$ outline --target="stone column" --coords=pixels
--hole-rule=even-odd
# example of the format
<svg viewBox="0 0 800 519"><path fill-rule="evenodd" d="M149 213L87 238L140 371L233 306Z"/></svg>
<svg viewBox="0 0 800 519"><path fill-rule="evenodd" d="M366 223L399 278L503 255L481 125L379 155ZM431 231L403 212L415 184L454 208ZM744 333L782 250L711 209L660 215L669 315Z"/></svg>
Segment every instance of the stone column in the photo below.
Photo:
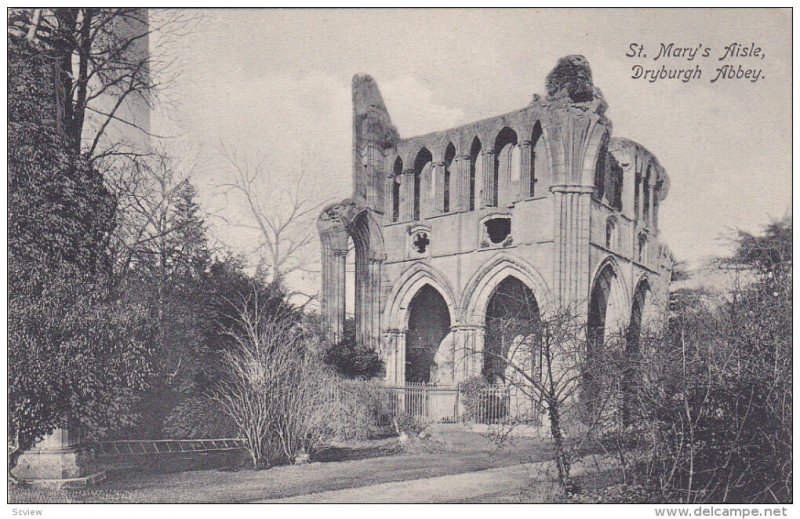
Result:
<svg viewBox="0 0 800 519"><path fill-rule="evenodd" d="M328 245L322 244L322 289L321 306L323 321L334 343L343 337L346 305L345 296L346 263L347 249L336 249Z"/></svg>
<svg viewBox="0 0 800 519"><path fill-rule="evenodd" d="M519 193L515 195L515 200L523 200L531 196L530 188L531 182L532 167L531 160L531 148L532 144L531 140L524 140L521 145L520 150L521 155L520 168L520 185Z"/></svg>
<svg viewBox="0 0 800 519"><path fill-rule="evenodd" d="M362 326L362 335L363 345L376 351L380 351L380 305L381 283L383 260L376 258L366 258L365 279L363 284L364 292L362 298L361 316Z"/></svg>
<svg viewBox="0 0 800 519"><path fill-rule="evenodd" d="M464 155L456 159L456 175L458 188L457 193L458 206L456 210L465 211L469 211L470 187L470 179L471 159L469 155Z"/></svg>
<svg viewBox="0 0 800 519"><path fill-rule="evenodd" d="M400 215L400 221L408 221L413 220L414 202L414 183L415 177L413 169L406 169L403 173L401 188Z"/></svg>
<svg viewBox="0 0 800 519"><path fill-rule="evenodd" d="M560 301L564 304L580 303L579 308L585 310L589 289L589 242L591 197L594 187L588 186L555 185L550 188L554 195L555 215L555 236L554 281Z"/></svg>
<svg viewBox="0 0 800 519"><path fill-rule="evenodd" d="M434 203L434 214L442 214L444 211L444 187L445 165L443 162L433 163L431 174L434 185L435 198Z"/></svg>
<svg viewBox="0 0 800 519"><path fill-rule="evenodd" d="M92 451L86 445L83 427L75 426L68 428L58 428L29 450L22 453L13 472L14 476L35 486L66 487L80 487L90 485L105 479L105 472L98 469L97 463Z"/></svg>
<svg viewBox="0 0 800 519"><path fill-rule="evenodd" d="M482 153L483 167L483 194L481 204L482 207L492 207L496 206L497 188L497 182L495 182L496 168L494 151L490 150L486 150Z"/></svg>
<svg viewBox="0 0 800 519"><path fill-rule="evenodd" d="M393 211L393 192L395 180L393 173L387 175L383 175L384 189L384 217L383 221L387 223L392 221Z"/></svg>
<svg viewBox="0 0 800 519"><path fill-rule="evenodd" d="M463 324L453 326L451 329L453 333L455 343L454 366L454 382L457 384L482 373L483 365L484 331L484 326L478 325L469 325Z"/></svg>

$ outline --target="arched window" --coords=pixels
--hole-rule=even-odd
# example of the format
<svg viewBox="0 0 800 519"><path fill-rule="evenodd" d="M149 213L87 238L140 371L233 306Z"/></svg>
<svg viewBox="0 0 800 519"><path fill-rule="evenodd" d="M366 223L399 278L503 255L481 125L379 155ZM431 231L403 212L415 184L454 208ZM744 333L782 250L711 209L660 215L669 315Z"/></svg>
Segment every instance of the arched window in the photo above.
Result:
<svg viewBox="0 0 800 519"><path fill-rule="evenodd" d="M643 191L643 221L645 225L650 225L650 218L651 198L650 194L651 176L651 168L652 167L648 166L644 180Z"/></svg>
<svg viewBox="0 0 800 519"><path fill-rule="evenodd" d="M391 216L392 222L396 222L399 220L400 208L400 191L403 166L401 158L397 157L393 166L392 183L392 209Z"/></svg>
<svg viewBox="0 0 800 519"><path fill-rule="evenodd" d="M492 195L489 205L496 207L499 205L504 205L510 202L508 193L512 172L512 162L513 152L517 145L517 134L510 127L504 127L498 134L495 140L494 149L494 168L492 182L490 188Z"/></svg>
<svg viewBox="0 0 800 519"><path fill-rule="evenodd" d="M432 161L432 155L426 148L422 148L418 153L415 161L414 170L414 181L413 204L413 220L420 220L420 195L422 175L424 170L430 170Z"/></svg>
<svg viewBox="0 0 800 519"><path fill-rule="evenodd" d="M599 149L594 174L594 195L597 200L603 200L605 195L607 170L608 164L608 142L607 137L604 137Z"/></svg>
<svg viewBox="0 0 800 519"><path fill-rule="evenodd" d="M470 165L469 188L469 210L475 210L476 186L480 185L482 166L479 162L481 149L481 142L476 136L473 140L470 151Z"/></svg>
<svg viewBox="0 0 800 519"><path fill-rule="evenodd" d="M609 162L608 166L609 170L609 185L607 189L607 199L610 206L618 211L622 211L623 172L622 168L613 155L609 154L608 157Z"/></svg>
<svg viewBox="0 0 800 519"><path fill-rule="evenodd" d="M658 214L660 193L663 188L663 180L660 179L655 182L655 186L653 191L652 210L651 222L653 230L658 228Z"/></svg>
<svg viewBox="0 0 800 519"><path fill-rule="evenodd" d="M645 262L647 254L647 236L643 233L638 236L637 258L638 262L643 263Z"/></svg>
<svg viewBox="0 0 800 519"><path fill-rule="evenodd" d="M611 250L616 248L617 240L617 228L616 221L613 217L609 217L606 222L605 241L605 245L607 249Z"/></svg>
<svg viewBox="0 0 800 519"><path fill-rule="evenodd" d="M634 219L640 219L640 208L641 204L640 200L641 192L640 194L642 180L641 173L637 169L635 176L634 202Z"/></svg>
<svg viewBox="0 0 800 519"><path fill-rule="evenodd" d="M450 169L456 153L454 145L451 142L446 149L445 153L443 185L443 212L448 213L450 210L450 195L451 191L450 187L451 179L451 169Z"/></svg>
<svg viewBox="0 0 800 519"><path fill-rule="evenodd" d="M533 129L531 137L530 160L530 174L527 196L534 197L536 193L536 184L545 173L545 161L544 140L542 137L542 128L540 122L537 121Z"/></svg>

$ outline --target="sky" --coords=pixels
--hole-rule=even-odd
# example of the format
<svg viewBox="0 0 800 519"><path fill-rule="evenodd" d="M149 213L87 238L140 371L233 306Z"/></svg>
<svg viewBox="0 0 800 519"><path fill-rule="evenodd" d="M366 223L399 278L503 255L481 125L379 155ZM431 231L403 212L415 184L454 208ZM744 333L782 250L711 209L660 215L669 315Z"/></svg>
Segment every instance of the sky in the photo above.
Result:
<svg viewBox="0 0 800 519"><path fill-rule="evenodd" d="M257 237L234 223L248 218L241 202L220 186L231 179L231 166L220 155L223 147L253 161L263 159L267 167L259 193L266 199L305 169L308 189L317 200L340 200L351 193L351 115L350 82L353 74L366 73L375 77L393 121L402 137L431 132L524 107L535 93L545 94L545 77L562 55L583 54L591 65L595 84L605 95L614 136L635 140L654 153L671 178L671 191L660 208L661 237L677 259L698 262L707 256L725 254L728 244L719 238L737 228L753 231L791 211L791 11L770 9L650 10L570 9L356 9L250 10L208 10L198 28L169 50L180 57L181 76L161 97L166 101L153 118L171 139L175 153L200 158L201 167L191 173L202 202L211 215L213 237L237 250L249 251ZM633 65L646 68L703 69L703 78L686 82L662 79L653 83L631 77ZM654 59L661 44L712 49L708 57ZM710 81L724 64L762 71L758 81L738 79ZM760 47L762 56L720 60L726 46L732 43ZM645 57L626 57L632 43L643 45Z"/></svg>

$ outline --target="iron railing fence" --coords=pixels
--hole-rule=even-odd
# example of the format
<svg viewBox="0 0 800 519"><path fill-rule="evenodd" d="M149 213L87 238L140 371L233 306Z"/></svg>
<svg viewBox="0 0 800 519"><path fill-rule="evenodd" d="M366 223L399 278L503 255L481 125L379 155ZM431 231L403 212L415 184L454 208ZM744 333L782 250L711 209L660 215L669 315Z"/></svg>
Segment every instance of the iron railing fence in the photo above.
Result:
<svg viewBox="0 0 800 519"><path fill-rule="evenodd" d="M439 423L457 423L466 421L485 424L497 424L518 416L517 407L512 400L509 388L501 385L482 388L467 398L458 386L439 386L422 383L407 383L402 386L387 387L387 407L385 415L381 417L382 425L390 424L392 417L402 413L410 415L417 421L424 424ZM181 453L196 453L239 450L245 448L245 440L241 438L218 438L213 439L112 440L92 442L91 446L99 455L112 456L130 456ZM338 391L331 391L330 397L334 403L339 397Z"/></svg>
<svg viewBox="0 0 800 519"><path fill-rule="evenodd" d="M407 385L387 388L390 394L388 413L393 416L401 413L405 413L411 416L417 421L423 423L456 423L459 419L459 390L455 387L438 386L422 384L407 384Z"/></svg>
<svg viewBox="0 0 800 519"><path fill-rule="evenodd" d="M179 440L173 439L149 440L120 440L91 442L91 446L99 455L118 456L160 454L202 452L228 451L242 449L245 445L245 440L240 438L220 438L218 439L183 439Z"/></svg>
<svg viewBox="0 0 800 519"><path fill-rule="evenodd" d="M439 386L422 383L408 383L402 386L387 387L390 393L388 414L393 415L405 413L422 423L456 423L466 421L488 424L500 423L514 416L509 388L504 386L493 386L481 389L467 397L458 386Z"/></svg>

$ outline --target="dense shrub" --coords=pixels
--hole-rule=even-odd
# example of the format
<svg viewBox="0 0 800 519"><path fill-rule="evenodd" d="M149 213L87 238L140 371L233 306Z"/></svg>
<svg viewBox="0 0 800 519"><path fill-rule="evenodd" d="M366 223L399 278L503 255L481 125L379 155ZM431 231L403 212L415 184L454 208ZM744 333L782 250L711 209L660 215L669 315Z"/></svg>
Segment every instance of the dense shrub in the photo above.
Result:
<svg viewBox="0 0 800 519"><path fill-rule="evenodd" d="M730 262L747 272L732 289L713 301L706 297L678 299L674 302L668 330L664 335L644 342L638 369L638 384L633 394L636 404L632 422L638 426L626 431L649 456L638 475L641 482L669 501L692 502L790 502L792 498L792 324L791 221L770 225L762 236L740 235L736 254Z"/></svg>
<svg viewBox="0 0 800 519"><path fill-rule="evenodd" d="M382 376L384 369L383 361L375 350L357 344L354 320L348 319L345 323L343 340L328 346L324 355L324 362L332 367L343 376L349 378L363 378L368 379Z"/></svg>
<svg viewBox="0 0 800 519"><path fill-rule="evenodd" d="M331 436L339 440L363 440L387 434L389 422L389 394L381 382L376 380L353 380L345 379L338 375L331 375L330 405L325 408L326 418L331 428Z"/></svg>
<svg viewBox="0 0 800 519"><path fill-rule="evenodd" d="M207 438L226 438L238 436L235 425L219 406L209 398L202 396L184 399L175 406L164 424L164 433L170 438L184 439Z"/></svg>

